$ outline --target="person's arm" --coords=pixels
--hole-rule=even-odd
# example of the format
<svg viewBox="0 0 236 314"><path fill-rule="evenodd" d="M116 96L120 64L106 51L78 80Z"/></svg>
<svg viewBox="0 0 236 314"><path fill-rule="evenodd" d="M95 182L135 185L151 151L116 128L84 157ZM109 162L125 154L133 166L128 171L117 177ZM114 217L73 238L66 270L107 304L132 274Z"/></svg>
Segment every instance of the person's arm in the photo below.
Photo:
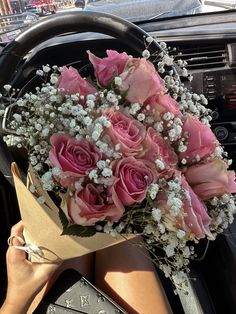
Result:
<svg viewBox="0 0 236 314"><path fill-rule="evenodd" d="M8 285L6 298L4 303L0 310L0 314L26 314L29 307L31 303L37 294L42 288L58 267L60 265L55 263L51 264L33 263L27 260L25 251L19 250L13 247L15 246L9 246L6 257L7 265ZM17 237L23 237L23 226L22 222L20 222L12 228L11 232L11 236L16 236L12 241L14 241L14 245L22 245Z"/></svg>

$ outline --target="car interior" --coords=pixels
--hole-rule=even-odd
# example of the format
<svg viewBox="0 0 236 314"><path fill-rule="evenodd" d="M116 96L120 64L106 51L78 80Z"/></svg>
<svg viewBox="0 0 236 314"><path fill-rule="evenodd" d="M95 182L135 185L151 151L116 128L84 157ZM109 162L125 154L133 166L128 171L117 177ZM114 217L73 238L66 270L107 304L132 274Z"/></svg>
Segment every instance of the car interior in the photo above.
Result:
<svg viewBox="0 0 236 314"><path fill-rule="evenodd" d="M188 63L186 67L193 76L191 88L198 93L207 95L208 105L213 111L212 129L218 139L225 148L233 162L231 168L235 169L236 163L236 15L234 10L199 14L157 18L136 22L135 25L158 41L167 43L171 54L176 58L179 56ZM115 32L116 25L106 21L100 25L98 15L87 12L83 12L86 16L91 14L92 18L90 25L80 17L81 12L65 12L65 13L44 18L34 25L34 39L29 30L21 34L0 52L0 85L9 84L21 89L21 93L32 89L37 85L36 70L46 64L55 65L73 65L84 75L90 71L90 67L86 52L88 50L99 56L104 56L106 48L137 55L142 51L142 39L139 33L139 40L133 39L136 35L136 29L126 28ZM236 306L236 223L233 223L223 234L218 236L216 241L204 241L198 249L198 256L195 261L191 262L189 280L191 287L191 293L187 296L180 293L178 297L173 293L172 284L159 270L158 272L173 312L178 313L234 314ZM0 237L0 262L2 286L0 299L3 303L6 290L6 275L5 254L7 247L7 240L11 226L20 219L17 202L9 165L12 160L16 160L24 173L27 167L25 160L24 153L14 148L9 152L3 140L4 130L1 130L0 149L0 196L1 200L0 221L1 228ZM8 100L4 100L2 105L6 106Z"/></svg>

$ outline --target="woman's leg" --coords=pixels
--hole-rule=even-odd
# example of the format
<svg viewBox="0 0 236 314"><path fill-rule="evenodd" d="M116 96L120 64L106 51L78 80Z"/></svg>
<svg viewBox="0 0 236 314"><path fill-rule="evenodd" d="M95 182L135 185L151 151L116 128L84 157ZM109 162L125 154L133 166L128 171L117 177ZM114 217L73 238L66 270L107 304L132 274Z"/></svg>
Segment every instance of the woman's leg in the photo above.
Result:
<svg viewBox="0 0 236 314"><path fill-rule="evenodd" d="M95 285L107 294L130 314L163 314L172 313L156 272L153 264L145 254L148 253L144 250L137 246L137 244L140 240L140 238L132 240L126 241L100 251L96 252L95 273Z"/></svg>

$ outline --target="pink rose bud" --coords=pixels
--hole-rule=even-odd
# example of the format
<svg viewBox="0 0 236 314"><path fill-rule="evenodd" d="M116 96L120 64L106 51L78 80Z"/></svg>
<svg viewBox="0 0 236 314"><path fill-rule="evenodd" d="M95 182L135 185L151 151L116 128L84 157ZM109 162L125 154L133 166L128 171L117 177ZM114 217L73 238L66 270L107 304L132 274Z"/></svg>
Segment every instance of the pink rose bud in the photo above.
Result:
<svg viewBox="0 0 236 314"><path fill-rule="evenodd" d="M209 229L209 225L211 221L211 219L207 213L207 209L205 205L196 195L188 184L184 176L178 171L174 172L181 181L181 187L188 195L180 197L182 204L180 212L175 216L172 215L171 209L168 203L168 197L165 191L158 193L156 201L157 201L157 207L161 209L164 213L164 224L167 229L171 231L175 231L179 229L185 232L187 238L192 235L199 239L203 238L207 235L211 240L213 237ZM173 202L173 206L175 206L175 202Z"/></svg>
<svg viewBox="0 0 236 314"><path fill-rule="evenodd" d="M190 167L185 171L185 176L188 182L192 187L192 188L199 198L203 200L207 200L216 196L221 196L227 193L236 193L235 171L227 171L228 165L222 160L217 160L217 159L210 162L203 164L198 164Z"/></svg>
<svg viewBox="0 0 236 314"><path fill-rule="evenodd" d="M143 142L144 148L144 155L142 155L142 158L150 161L154 163L158 160L159 160L163 163L163 169L161 169L162 167L160 167L159 172L161 172L161 170L166 170L170 166L176 166L177 162L178 162L178 158L173 149L170 145L168 141L164 140L164 138L156 131L151 127L149 127L147 131L146 137L144 143Z"/></svg>
<svg viewBox="0 0 236 314"><path fill-rule="evenodd" d="M154 95L164 93L164 82L156 71L152 63L144 58L140 59L132 59L131 64L120 76L122 79L122 83L120 87L119 87L121 92L125 93L125 97L129 102L134 103L138 103L142 104L150 97Z"/></svg>
<svg viewBox="0 0 236 314"><path fill-rule="evenodd" d="M182 186L189 194L189 198L185 198L183 202L184 211L187 215L183 217L183 221L184 223L182 226L184 231L188 232L189 229L191 233L192 233L198 238L204 238L206 234L208 237L213 239L213 237L209 229L209 225L211 221L211 219L207 212L207 209L204 203L201 201L188 184L183 174L181 180Z"/></svg>
<svg viewBox="0 0 236 314"><path fill-rule="evenodd" d="M202 159L209 156L215 151L215 149L219 144L219 143L211 129L206 125L200 122L197 117L193 116L189 114L183 118L183 124L182 131L183 137L186 132L188 135L188 139L187 150L178 154L181 161L184 157L188 162L192 160L198 156L201 160Z"/></svg>
<svg viewBox="0 0 236 314"><path fill-rule="evenodd" d="M133 157L124 158L113 164L113 171L115 179L114 183L110 191L113 200L115 204L118 208L124 208L124 206L131 205L142 202L145 198L149 187L152 183L156 182L157 177L156 173L151 164L144 160L140 159L136 159Z"/></svg>
<svg viewBox="0 0 236 314"><path fill-rule="evenodd" d="M72 67L67 68L65 65L56 85L57 88L62 88L64 89L66 94L70 94L69 95L78 93L82 96L86 96L89 94L95 94L97 90L93 86L80 76L79 72L74 68Z"/></svg>
<svg viewBox="0 0 236 314"><path fill-rule="evenodd" d="M142 141L144 140L146 132L145 127L142 123L135 119L119 111L113 111L112 109L106 111L105 114L108 119L111 123L111 127L107 128L106 132L110 137L114 145L118 144L120 147L119 151L127 155L136 155L143 151Z"/></svg>
<svg viewBox="0 0 236 314"><path fill-rule="evenodd" d="M95 144L86 140L77 140L69 135L61 134L53 134L50 139L52 147L49 153L49 159L53 167L57 167L61 170L61 174L57 178L63 186L68 186L75 182L80 177L86 176L89 171L93 170L96 166L97 162L102 158L102 154L99 150L95 145Z"/></svg>
<svg viewBox="0 0 236 314"><path fill-rule="evenodd" d="M67 193L66 205L66 209L73 223L78 224L84 226L88 226L93 225L97 222L106 220L107 221L117 222L122 216L124 211L120 208L118 208L113 204L107 204L104 198L98 190L93 184L89 183L82 190L76 191L72 197Z"/></svg>
<svg viewBox="0 0 236 314"><path fill-rule="evenodd" d="M122 73L129 58L129 56L125 53L118 53L117 51L111 50L107 50L106 53L107 53L107 57L103 58L96 57L96 56L89 51L88 50L89 59L93 66L95 70L96 76L98 80L101 84L105 86L107 85L114 79L115 75L119 75Z"/></svg>
<svg viewBox="0 0 236 314"><path fill-rule="evenodd" d="M147 113L151 116L157 121L160 121L163 114L168 112L172 114L173 114L174 117L181 117L182 115L180 111L178 103L168 94L164 94L166 95L156 95L152 96L145 101L145 106L148 106Z"/></svg>

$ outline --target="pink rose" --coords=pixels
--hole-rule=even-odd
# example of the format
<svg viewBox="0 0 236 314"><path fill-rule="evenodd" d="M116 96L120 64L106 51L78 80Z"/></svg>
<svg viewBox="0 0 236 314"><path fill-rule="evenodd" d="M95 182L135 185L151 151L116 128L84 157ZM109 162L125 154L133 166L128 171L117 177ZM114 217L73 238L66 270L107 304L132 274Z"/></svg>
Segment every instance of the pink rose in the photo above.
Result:
<svg viewBox="0 0 236 314"><path fill-rule="evenodd" d="M177 176L181 180L181 184L182 188L188 193L188 197L182 198L182 208L180 212L177 216L173 216L170 208L167 202L168 200L167 194L164 192L159 192L156 199L158 208L160 208L164 213L163 217L164 221L163 222L165 226L168 230L175 231L178 229L182 230L186 232L186 237L189 237L191 234L197 237L198 239L203 238L207 235L208 237L213 238L213 237L209 229L209 225L211 220L207 213L207 209L203 202L199 200L197 196L188 184L184 176L178 171L176 171Z"/></svg>
<svg viewBox="0 0 236 314"><path fill-rule="evenodd" d="M83 96L87 96L89 94L95 94L96 90L93 86L80 76L79 72L74 68L72 67L67 68L65 65L56 85L57 88L62 88L64 89L66 94L70 94L69 95L78 93Z"/></svg>
<svg viewBox="0 0 236 314"><path fill-rule="evenodd" d="M120 76L122 79L122 83L120 87L120 91L125 93L125 99L132 103L138 102L138 103L142 104L150 97L154 95L164 93L164 83L157 72L156 72L155 68L152 63L143 58L139 59L132 59L131 65Z"/></svg>
<svg viewBox="0 0 236 314"><path fill-rule="evenodd" d="M143 150L142 142L145 137L146 131L144 125L140 122L130 116L126 115L119 111L107 110L105 113L106 116L111 123L110 127L106 129L106 132L110 137L114 145L120 144L120 149L119 151L127 155L135 155L139 153Z"/></svg>
<svg viewBox="0 0 236 314"><path fill-rule="evenodd" d="M80 177L87 176L88 172L95 168L98 161L101 159L102 155L98 148L95 145L95 144L86 140L77 140L68 135L62 134L55 134L51 136L50 141L52 147L49 153L49 159L53 167L57 167L62 171L58 178L63 186L67 186L75 182Z"/></svg>
<svg viewBox="0 0 236 314"><path fill-rule="evenodd" d="M166 171L166 167L169 168L169 166L174 166L178 163L178 158L173 149L167 141L165 141L163 137L156 131L151 127L149 127L147 131L146 137L143 146L144 144L144 152L145 152L142 158L150 161L155 163L157 159L161 161L165 167ZM160 166L160 171L165 169L163 169L162 170Z"/></svg>
<svg viewBox="0 0 236 314"><path fill-rule="evenodd" d="M180 111L178 103L168 94L164 94L166 95L155 95L148 98L145 102L145 106L148 106L147 113L153 117L154 117L156 121L160 121L163 114L169 112L175 117L181 117L182 115Z"/></svg>
<svg viewBox="0 0 236 314"><path fill-rule="evenodd" d="M198 238L204 238L206 234L209 237L213 239L213 237L209 229L209 225L211 221L210 217L207 213L207 209L203 202L201 201L188 184L184 176L182 174L181 180L182 186L189 194L189 198L185 198L183 201L183 205L184 211L187 215L182 218L182 223L180 219L181 226L185 232L186 230L187 234L190 229L191 234L192 233Z"/></svg>
<svg viewBox="0 0 236 314"><path fill-rule="evenodd" d="M148 188L152 183L156 182L157 176L154 169L152 169L150 165L147 161L139 159L139 161L133 157L129 157L121 159L113 164L113 172L115 179L114 183L110 190L112 198L115 204L119 208L124 209L124 206L142 202L145 198L147 193Z"/></svg>
<svg viewBox="0 0 236 314"><path fill-rule="evenodd" d="M214 160L204 164L200 164L189 167L185 172L185 176L188 182L191 186L194 191L198 196L201 200L207 200L216 196L221 196L226 193L236 193L235 171L227 171L228 165L222 160Z"/></svg>
<svg viewBox="0 0 236 314"><path fill-rule="evenodd" d="M89 51L88 50L89 59L93 66L95 70L96 76L100 83L105 86L107 85L114 79L115 75L120 75L123 71L127 62L130 57L125 53L118 53L117 51L111 50L107 50L106 53L107 53L107 57L103 58L99 58L97 57Z"/></svg>
<svg viewBox="0 0 236 314"><path fill-rule="evenodd" d="M210 128L206 125L200 122L197 117L187 114L183 119L183 125L182 132L183 136L186 132L188 135L188 142L186 151L179 154L180 161L184 158L189 161L193 160L197 155L202 159L211 155L215 150L215 149L219 144L214 134Z"/></svg>
<svg viewBox="0 0 236 314"><path fill-rule="evenodd" d="M121 208L117 208L114 204L106 204L104 197L99 193L97 188L92 184L87 184L86 187L81 190L75 192L75 193L71 198L68 194L66 205L68 213L73 223L78 224L84 226L88 226L93 225L97 222L106 220L114 222L118 221L123 215L123 211Z"/></svg>

